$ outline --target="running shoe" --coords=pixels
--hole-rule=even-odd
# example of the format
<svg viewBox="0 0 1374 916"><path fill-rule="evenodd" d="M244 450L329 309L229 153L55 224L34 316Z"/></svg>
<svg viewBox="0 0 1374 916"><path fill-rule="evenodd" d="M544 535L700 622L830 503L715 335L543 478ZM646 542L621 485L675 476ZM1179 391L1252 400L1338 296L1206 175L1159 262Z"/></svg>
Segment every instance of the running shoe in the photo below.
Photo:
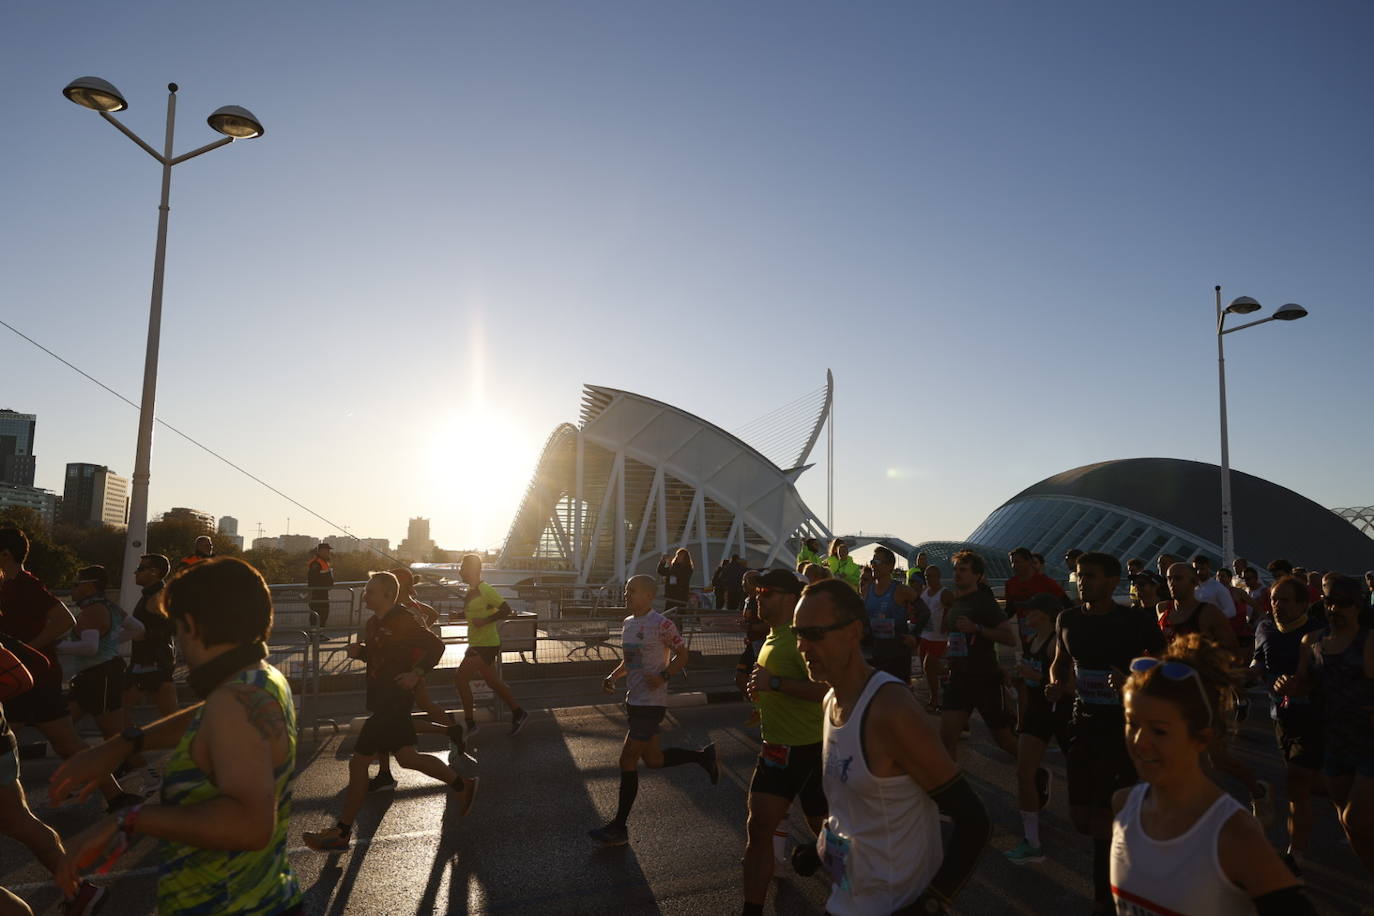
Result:
<svg viewBox="0 0 1374 916"><path fill-rule="evenodd" d="M518 734L524 727L529 717L529 713L522 708L513 714L512 723L509 734L512 737Z"/></svg>
<svg viewBox="0 0 1374 916"><path fill-rule="evenodd" d="M145 800L151 800L160 793L162 776L156 767L150 765L143 769L140 793Z"/></svg>
<svg viewBox="0 0 1374 916"><path fill-rule="evenodd" d="M336 825L321 831L304 833L302 839L306 846L315 851L326 851L347 850L350 845L350 836L340 827Z"/></svg>
<svg viewBox="0 0 1374 916"><path fill-rule="evenodd" d="M612 822L603 827L588 831L588 837L607 846L622 846L628 844L628 832L626 826Z"/></svg>
<svg viewBox="0 0 1374 916"><path fill-rule="evenodd" d="M63 903L63 916L90 916L95 913L101 908L108 897L108 892L105 887L93 884L88 881L83 881L78 887L76 895Z"/></svg>
<svg viewBox="0 0 1374 916"><path fill-rule="evenodd" d="M126 791L119 794L107 802L106 813L111 814L129 806L142 803L145 799L142 795Z"/></svg>
<svg viewBox="0 0 1374 916"><path fill-rule="evenodd" d="M368 781L368 792L372 793L389 789L394 789L398 783L390 772L380 772Z"/></svg>
<svg viewBox="0 0 1374 916"><path fill-rule="evenodd" d="M1273 787L1269 782L1260 780L1257 784L1264 789L1263 795L1252 796L1251 803L1251 810L1256 819L1267 829L1273 826L1274 820Z"/></svg>
<svg viewBox="0 0 1374 916"><path fill-rule="evenodd" d="M1051 775L1046 768L1041 767L1037 769L1035 776L1035 783L1039 810L1046 808L1051 800L1052 792L1052 782Z"/></svg>
<svg viewBox="0 0 1374 916"><path fill-rule="evenodd" d="M461 788L456 790L460 801L460 816L466 816L471 809L477 792L479 780L476 776L464 779L460 774L459 779L463 780Z"/></svg>
<svg viewBox="0 0 1374 916"><path fill-rule="evenodd" d="M1005 857L1013 864L1020 865L1039 863L1045 861L1042 847L1033 845L1024 839L1017 847L1004 853Z"/></svg>
<svg viewBox="0 0 1374 916"><path fill-rule="evenodd" d="M719 778L719 769L715 745L712 743L706 746L703 750L703 756L701 764L707 773L712 785L718 784Z"/></svg>

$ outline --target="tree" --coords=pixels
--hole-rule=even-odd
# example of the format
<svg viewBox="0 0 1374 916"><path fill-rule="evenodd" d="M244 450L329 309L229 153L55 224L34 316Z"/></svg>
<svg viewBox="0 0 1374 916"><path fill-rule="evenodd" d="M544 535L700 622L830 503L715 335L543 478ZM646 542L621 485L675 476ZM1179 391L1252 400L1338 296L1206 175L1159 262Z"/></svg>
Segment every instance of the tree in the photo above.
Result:
<svg viewBox="0 0 1374 916"><path fill-rule="evenodd" d="M63 588L71 583L80 564L77 554L69 547L52 540L48 527L39 514L28 507L6 507L0 510L0 526L16 527L25 533L30 543L30 549L24 565L36 576L50 588Z"/></svg>
<svg viewBox="0 0 1374 916"><path fill-rule="evenodd" d="M68 522L58 522L53 528L52 541L70 547L81 565L99 565L105 567L111 581L116 582L121 580L126 537L125 531L105 524L79 524Z"/></svg>
<svg viewBox="0 0 1374 916"><path fill-rule="evenodd" d="M242 554L243 559L258 570L268 584L279 584L294 581L288 572L288 557L286 553L278 548L251 548Z"/></svg>
<svg viewBox="0 0 1374 916"><path fill-rule="evenodd" d="M202 536L211 537L215 555L240 555L239 548L226 536L207 531L203 523L191 517L178 516L156 521L149 523L146 542L149 553L164 554L175 566L180 559L192 553L196 538Z"/></svg>

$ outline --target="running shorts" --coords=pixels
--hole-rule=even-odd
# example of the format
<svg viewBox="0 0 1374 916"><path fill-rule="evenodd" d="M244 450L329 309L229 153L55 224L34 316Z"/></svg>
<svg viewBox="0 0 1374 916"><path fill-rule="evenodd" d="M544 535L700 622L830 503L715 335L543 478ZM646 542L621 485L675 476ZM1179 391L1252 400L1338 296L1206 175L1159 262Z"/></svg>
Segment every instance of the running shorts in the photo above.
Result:
<svg viewBox="0 0 1374 916"><path fill-rule="evenodd" d="M944 710L978 712L989 729L994 730L1010 727L1013 719L1006 709L1005 697L1000 676L988 677L971 676L963 672L952 672L943 690L941 705Z"/></svg>
<svg viewBox="0 0 1374 916"><path fill-rule="evenodd" d="M1053 706L1042 698L1032 698L1027 702L1020 733L1038 739L1048 745L1052 739L1057 742L1061 750L1066 756L1069 752L1069 725L1072 714L1072 701L1064 700Z"/></svg>
<svg viewBox="0 0 1374 916"><path fill-rule="evenodd" d="M37 725L57 720L69 716L69 709L58 684L40 684L20 695L4 702L5 717L14 724Z"/></svg>
<svg viewBox="0 0 1374 916"><path fill-rule="evenodd" d="M790 800L799 798L804 815L811 817L823 817L829 813L823 786L822 742L799 746L788 746L764 742L750 784L750 793L768 794Z"/></svg>
<svg viewBox="0 0 1374 916"><path fill-rule="evenodd" d="M1367 732L1361 735L1348 735L1327 731L1325 738L1325 755L1323 769L1328 777L1339 778L1355 775L1374 779L1374 738Z"/></svg>
<svg viewBox="0 0 1374 916"><path fill-rule="evenodd" d="M910 654L905 654L892 657L876 658L871 659L872 666L879 671L887 673L897 678L904 683L909 683L911 677L912 659Z"/></svg>
<svg viewBox="0 0 1374 916"><path fill-rule="evenodd" d="M1307 709L1295 715L1291 709L1287 714L1275 721L1275 736L1284 760L1287 764L1314 771L1321 771L1325 761L1325 737L1322 723Z"/></svg>
<svg viewBox="0 0 1374 916"><path fill-rule="evenodd" d="M628 735L631 740L640 741L648 741L658 734L661 723L666 714L666 706L645 706L626 704L626 709L628 721Z"/></svg>
<svg viewBox="0 0 1374 916"><path fill-rule="evenodd" d="M409 711L403 713L396 709L388 711L375 712L364 722L355 747L355 753L365 756L374 756L383 752L393 752L401 748L416 744L417 739L414 724Z"/></svg>
<svg viewBox="0 0 1374 916"><path fill-rule="evenodd" d="M473 646L469 645L465 653L465 662L468 656L475 656L480 658L488 665L494 665L500 658L502 651L500 646Z"/></svg>
<svg viewBox="0 0 1374 916"><path fill-rule="evenodd" d="M1066 765L1069 800L1072 807L1112 810L1112 797L1117 790L1134 785L1137 781L1137 775L1126 746L1123 729L1118 728L1072 730Z"/></svg>
<svg viewBox="0 0 1374 916"><path fill-rule="evenodd" d="M948 645L947 641L943 639L939 640L933 640L922 637L919 641L919 653L924 657L943 658L947 649Z"/></svg>
<svg viewBox="0 0 1374 916"><path fill-rule="evenodd" d="M173 668L159 665L151 670L128 671L125 678L127 686L131 686L150 693L156 692L161 685L173 682Z"/></svg>
<svg viewBox="0 0 1374 916"><path fill-rule="evenodd" d="M122 658L113 658L84 670L72 678L68 699L84 713L94 716L121 709L124 686L124 664Z"/></svg>

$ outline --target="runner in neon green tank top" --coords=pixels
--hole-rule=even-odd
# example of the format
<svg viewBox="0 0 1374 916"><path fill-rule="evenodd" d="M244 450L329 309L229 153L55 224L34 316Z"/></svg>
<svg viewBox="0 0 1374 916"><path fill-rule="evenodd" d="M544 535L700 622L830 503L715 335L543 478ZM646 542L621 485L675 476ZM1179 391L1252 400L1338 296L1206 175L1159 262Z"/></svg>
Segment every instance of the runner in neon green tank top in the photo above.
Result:
<svg viewBox="0 0 1374 916"><path fill-rule="evenodd" d="M160 804L145 803L105 819L72 840L56 878L60 888L74 889L80 871L117 856L143 834L160 839L158 896L160 913L263 916L301 913L302 893L287 861L285 842L295 764L295 721L289 687L283 676L265 661L273 609L265 582L255 569L235 557L208 559L173 577L160 596L191 670L187 681L206 700L143 729L134 728L69 758L51 777L50 798L54 805L91 790L125 759L146 749L172 749Z"/></svg>
<svg viewBox="0 0 1374 916"><path fill-rule="evenodd" d="M478 678L483 679L512 710L511 736L518 734L528 719L528 714L515 699L509 688L499 676L496 666L501 654L500 622L512 615L512 609L494 588L481 579L481 558L474 554L466 554L460 564L460 575L468 587L464 614L468 625L468 649L455 674L455 685L464 709L467 733L472 734L479 730L474 717L474 702L469 681Z"/></svg>

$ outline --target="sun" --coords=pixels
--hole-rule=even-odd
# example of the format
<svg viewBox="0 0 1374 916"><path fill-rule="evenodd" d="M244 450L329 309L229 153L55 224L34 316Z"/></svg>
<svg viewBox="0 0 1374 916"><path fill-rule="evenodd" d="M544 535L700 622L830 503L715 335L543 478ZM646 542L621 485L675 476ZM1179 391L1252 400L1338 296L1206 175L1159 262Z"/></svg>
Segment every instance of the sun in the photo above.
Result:
<svg viewBox="0 0 1374 916"><path fill-rule="evenodd" d="M537 456L530 453L531 436L516 414L484 404L452 409L435 420L426 450L428 483L426 500L437 542L449 549L498 547L514 515Z"/></svg>

